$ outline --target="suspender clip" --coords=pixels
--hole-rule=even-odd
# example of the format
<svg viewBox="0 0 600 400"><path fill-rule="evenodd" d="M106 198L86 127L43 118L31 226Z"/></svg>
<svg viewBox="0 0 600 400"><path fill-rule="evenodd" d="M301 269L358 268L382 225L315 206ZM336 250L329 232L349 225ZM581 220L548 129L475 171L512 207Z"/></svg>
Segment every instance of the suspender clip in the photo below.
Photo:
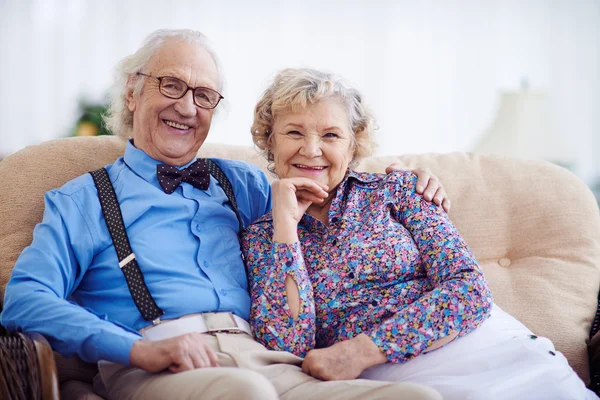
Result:
<svg viewBox="0 0 600 400"><path fill-rule="evenodd" d="M119 266L121 269L123 268L132 261L136 259L136 257L134 253L133 252L119 262Z"/></svg>

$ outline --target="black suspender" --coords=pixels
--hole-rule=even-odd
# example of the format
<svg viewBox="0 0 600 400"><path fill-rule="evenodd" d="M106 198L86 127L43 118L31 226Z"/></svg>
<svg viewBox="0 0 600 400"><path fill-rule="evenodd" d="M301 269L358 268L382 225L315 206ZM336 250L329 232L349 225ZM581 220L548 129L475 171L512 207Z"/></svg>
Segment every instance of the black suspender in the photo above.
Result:
<svg viewBox="0 0 600 400"><path fill-rule="evenodd" d="M105 168L101 168L90 173L97 188L102 211L119 260L119 265L125 277L132 297L136 306L145 320L151 321L155 324L160 322L160 317L165 313L158 306L152 297L146 284L142 273L131 249L129 240L125 229L121 211L112 183ZM238 220L241 234L243 223L239 213L232 185L222 169L212 159L206 159L210 174L216 179L224 191L235 213Z"/></svg>
<svg viewBox="0 0 600 400"><path fill-rule="evenodd" d="M222 170L217 163L210 159L205 159L210 173L217 181L220 185L224 191L235 213L239 223L239 235L241 235L244 227L243 222L239 213L233 189L231 183L225 174Z"/></svg>
<svg viewBox="0 0 600 400"><path fill-rule="evenodd" d="M157 305L150 293L146 285L141 271L138 265L134 254L131 249L129 240L125 229L120 207L117 200L113 185L110 180L106 169L102 168L90 173L93 178L97 188L103 214L115 248L119 262L119 266L124 275L135 304L145 320L158 322L164 313Z"/></svg>

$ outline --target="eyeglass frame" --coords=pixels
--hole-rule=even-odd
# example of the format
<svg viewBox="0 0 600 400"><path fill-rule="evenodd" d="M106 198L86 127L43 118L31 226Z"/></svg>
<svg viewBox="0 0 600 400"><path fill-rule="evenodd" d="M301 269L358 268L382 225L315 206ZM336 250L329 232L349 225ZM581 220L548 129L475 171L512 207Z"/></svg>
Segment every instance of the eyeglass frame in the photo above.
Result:
<svg viewBox="0 0 600 400"><path fill-rule="evenodd" d="M213 89L206 87L201 86L197 87L193 87L189 86L186 82L178 78L170 76L165 76L157 77L147 74L138 71L135 75L148 77L156 79L159 81L159 92L164 96L168 98L175 99L181 99L186 95L188 91L192 90L193 97L193 101L196 106L200 108L207 109L215 109L220 102L224 97L217 91ZM181 81L185 85L187 89L183 91L181 96L177 97L173 97L163 93L162 88L162 79L165 78L175 79ZM198 89L203 89L208 90L214 92L219 95L219 97L216 103L213 107L207 107L200 105L196 102L195 91Z"/></svg>

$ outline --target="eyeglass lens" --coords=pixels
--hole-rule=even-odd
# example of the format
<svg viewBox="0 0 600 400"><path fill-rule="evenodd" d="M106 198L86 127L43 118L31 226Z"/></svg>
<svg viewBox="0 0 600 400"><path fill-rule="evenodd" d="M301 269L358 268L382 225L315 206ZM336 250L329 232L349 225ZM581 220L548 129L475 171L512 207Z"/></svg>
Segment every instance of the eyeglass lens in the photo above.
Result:
<svg viewBox="0 0 600 400"><path fill-rule="evenodd" d="M188 91L188 85L181 80L173 77L162 77L160 84L160 90L165 96L173 98L180 98ZM208 88L199 87L194 90L194 102L199 106L213 108L217 105L220 99L220 95L215 91Z"/></svg>

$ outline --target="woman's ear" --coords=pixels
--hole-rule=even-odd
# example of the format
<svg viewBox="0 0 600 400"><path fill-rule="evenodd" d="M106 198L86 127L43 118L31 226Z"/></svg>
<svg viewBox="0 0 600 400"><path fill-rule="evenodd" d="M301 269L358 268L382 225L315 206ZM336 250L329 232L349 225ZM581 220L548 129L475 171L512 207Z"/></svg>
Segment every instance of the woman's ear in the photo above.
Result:
<svg viewBox="0 0 600 400"><path fill-rule="evenodd" d="M353 157L354 158L356 157L359 149L359 144L357 138L358 137L364 133L362 129L358 132L353 132L353 133L350 145Z"/></svg>
<svg viewBox="0 0 600 400"><path fill-rule="evenodd" d="M134 84L136 83L137 77L134 77L134 75L130 75L128 78L126 86L126 94L125 98L127 107L128 107L129 111L133 113L135 111L136 105L134 93Z"/></svg>
<svg viewBox="0 0 600 400"><path fill-rule="evenodd" d="M270 152L272 150L273 146L273 139L272 126L265 131L265 138L261 140L261 148L262 150Z"/></svg>
<svg viewBox="0 0 600 400"><path fill-rule="evenodd" d="M363 132L354 132L351 139L349 151L351 155L351 160L349 164L349 165L351 169L355 168L358 164L360 160L360 155L358 154L359 150L359 144L356 138L356 137L362 133Z"/></svg>

